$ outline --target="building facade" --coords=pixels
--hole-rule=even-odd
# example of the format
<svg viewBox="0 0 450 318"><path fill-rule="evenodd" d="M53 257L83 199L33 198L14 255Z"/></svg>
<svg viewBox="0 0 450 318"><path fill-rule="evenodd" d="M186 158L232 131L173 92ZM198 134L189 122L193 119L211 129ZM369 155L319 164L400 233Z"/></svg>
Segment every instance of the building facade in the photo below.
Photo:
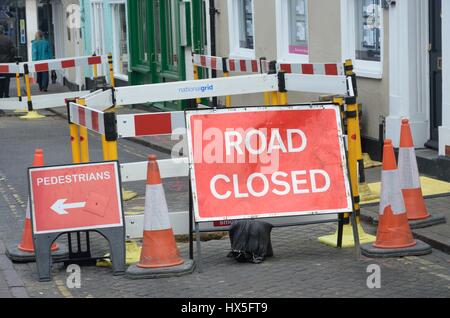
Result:
<svg viewBox="0 0 450 318"><path fill-rule="evenodd" d="M128 21L127 0L80 0L82 16L82 29L84 49L84 55L90 55L95 54L100 55L112 53L113 57L114 73L115 80L118 85L128 85L129 63ZM99 75L106 75L107 68L99 70ZM92 72L87 70L85 75L92 76Z"/></svg>
<svg viewBox="0 0 450 318"><path fill-rule="evenodd" d="M205 53L206 37L207 28L205 24L206 10L206 1L200 0L136 0L128 2L129 26L130 66L130 83L133 85L151 83L159 83L184 80L193 78L192 53ZM187 106L185 102L169 102L154 105L165 109L181 109Z"/></svg>
<svg viewBox="0 0 450 318"><path fill-rule="evenodd" d="M359 100L363 106L362 132L367 144L375 144L379 137L380 123L384 123L386 138L393 139L394 145L398 146L401 119L407 116L410 120L416 148L428 147L439 150L440 155L448 154L450 141L450 95L445 74L450 78L450 63L445 64L447 53L450 49L450 2L439 0L399 0L395 1L375 0L274 0L261 1L246 0L216 1L216 37L217 55L241 58L257 58L264 57L284 62L305 63L342 62L349 58L353 60L358 78ZM246 96L232 99L234 104L256 104L261 102L261 96ZM318 99L314 94L290 94L290 103Z"/></svg>
<svg viewBox="0 0 450 318"><path fill-rule="evenodd" d="M384 136L393 140L398 147L401 118L409 117L416 146L437 149L442 156L450 155L450 62L450 12L449 1L434 0L163 0L4 0L0 5L0 22L19 48L19 53L25 61L31 57L31 43L37 30L42 30L54 47L55 57L113 53L116 82L120 85L132 85L193 79L192 53L241 58L260 58L295 63L339 63L349 58L353 60L358 79L359 99L363 106L362 131L366 145L378 146L381 125L385 131ZM82 86L85 77L92 77L92 71L87 70L67 70L57 78ZM256 105L262 103L262 95L233 97L233 105ZM290 102L318 100L318 94L290 94ZM188 104L180 102L166 102L154 106L166 109L181 109ZM105 68L100 75L108 73Z"/></svg>

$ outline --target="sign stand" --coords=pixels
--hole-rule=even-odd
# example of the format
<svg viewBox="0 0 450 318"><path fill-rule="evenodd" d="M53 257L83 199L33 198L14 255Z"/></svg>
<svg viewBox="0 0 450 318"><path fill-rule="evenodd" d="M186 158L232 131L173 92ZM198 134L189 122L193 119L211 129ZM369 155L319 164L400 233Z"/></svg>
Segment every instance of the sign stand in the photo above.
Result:
<svg viewBox="0 0 450 318"><path fill-rule="evenodd" d="M64 264L66 266L72 263L75 263L79 265L86 265L90 266L95 265L96 259L91 259L90 240L89 231L85 232L82 232L68 233L69 257L70 261L65 261ZM74 251L72 243L72 234L76 234L76 239L77 249L78 250ZM81 233L85 233L85 238L86 244L84 252L81 245L82 243Z"/></svg>
<svg viewBox="0 0 450 318"><path fill-rule="evenodd" d="M51 281L51 266L52 262L50 249L52 244L63 233L57 233L35 234L34 241L36 249L36 263L40 282L46 282ZM125 232L124 227L117 227L113 228L97 229L96 231L107 239L110 247L111 255L112 267L114 275L122 275L125 270L125 255L124 242ZM78 263L76 257L74 261L70 257L74 254L71 254L67 260L63 260L64 264ZM77 253L77 256L90 254L90 251L87 252ZM88 261L91 259L87 258L88 259L80 259L83 261ZM77 232L77 238L79 238L79 232ZM70 239L71 233L68 233ZM87 240L89 237L87 234Z"/></svg>
<svg viewBox="0 0 450 318"><path fill-rule="evenodd" d="M354 242L355 242L355 250L356 260L360 260L360 247L359 234L357 230L356 212L351 212L349 221L351 222L352 226ZM197 257L197 267L199 273L203 273L202 261L201 244L200 236L199 223L195 222L196 243ZM343 214L338 214L338 224L337 247L342 248L343 227L345 222ZM305 225L320 223L331 223L335 220L327 222L305 222L303 225ZM191 248L193 244L193 237L190 235L189 243ZM192 194L193 193L189 192L190 198L192 198ZM273 226L276 227L283 227L281 226ZM302 225L297 223L296 225ZM192 235L192 229L191 231Z"/></svg>
<svg viewBox="0 0 450 318"><path fill-rule="evenodd" d="M353 211L350 216L351 221L352 225L354 239L355 245L356 260L359 260L360 258L361 253L360 250L360 246L359 235L357 225L356 213L357 212Z"/></svg>
<svg viewBox="0 0 450 318"><path fill-rule="evenodd" d="M360 246L359 235L357 227L357 211L355 208L353 194L353 190L350 184L349 175L345 172L349 169L347 157L342 165L347 168L344 171L344 181L346 178L347 186L347 205L349 209L336 210L337 219L305 221L274 225L274 227L281 227L302 225L337 222L337 247L342 249L344 226L347 222L352 222L353 237L355 244L356 259L359 260L360 256ZM193 219L194 209L194 201L197 201L196 195L199 193L194 192L192 181L193 183L196 178L192 175L194 163L190 161L193 156L192 152L190 150L189 167L189 207L190 225L194 222L194 227L190 226L190 254L192 256L193 242L192 232L195 231L196 235L196 257L199 273L203 273L200 231L200 222L209 222L209 220L200 221L196 219ZM343 136L339 136L342 151L344 143ZM214 231L214 229L203 229L203 231ZM257 218L248 218L244 217L241 219L259 219ZM190 143L189 145L192 150L192 146ZM250 106L248 109L252 109Z"/></svg>
<svg viewBox="0 0 450 318"><path fill-rule="evenodd" d="M343 229L344 225L344 216L343 214L339 214L338 217L338 224L337 241L337 247L342 248Z"/></svg>

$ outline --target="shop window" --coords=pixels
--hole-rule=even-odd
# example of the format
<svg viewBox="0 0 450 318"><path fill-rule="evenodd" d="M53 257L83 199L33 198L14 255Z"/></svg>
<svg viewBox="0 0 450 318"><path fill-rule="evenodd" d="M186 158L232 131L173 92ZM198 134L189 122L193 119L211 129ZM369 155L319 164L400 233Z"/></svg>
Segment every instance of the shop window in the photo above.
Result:
<svg viewBox="0 0 450 318"><path fill-rule="evenodd" d="M356 59L361 60L381 62L381 36L380 32L381 22L381 11L380 0L366 0L364 1L357 1L355 7L356 25L357 31L355 34L356 38L355 41L356 45L355 50L355 55Z"/></svg>
<svg viewBox="0 0 450 318"><path fill-rule="evenodd" d="M91 20L92 28L91 33L92 39L92 51L98 55L104 54L104 36L103 32L104 18L104 11L103 3L98 1L92 1L91 4Z"/></svg>
<svg viewBox="0 0 450 318"><path fill-rule="evenodd" d="M136 0L136 12L137 14L136 19L130 18L131 23L133 23L134 27L138 32L136 32L137 43L137 64L144 66L150 66L149 45L148 38L149 34L148 25L148 20L147 22L148 15L147 0ZM157 3L160 1L153 1L153 3Z"/></svg>
<svg viewBox="0 0 450 318"><path fill-rule="evenodd" d="M308 45L309 39L308 14L308 0L278 0L276 5L277 29L277 45L278 59L282 61L298 63L307 62L308 58L309 49Z"/></svg>
<svg viewBox="0 0 450 318"><path fill-rule="evenodd" d="M381 4L381 0L341 0L342 44L343 59L350 59L354 60L356 74L359 76L374 78L382 78L383 44L383 12Z"/></svg>
<svg viewBox="0 0 450 318"><path fill-rule="evenodd" d="M128 65L129 61L128 57L127 30L127 23L126 6L125 2L121 3L113 3L111 6L112 11L113 33L113 48L114 70L116 76L121 77L125 80L127 80L128 72Z"/></svg>
<svg viewBox="0 0 450 318"><path fill-rule="evenodd" d="M255 52L254 48L255 44L254 29L254 17L253 0L228 0L229 16L229 23L230 45L230 56L249 58L255 58Z"/></svg>

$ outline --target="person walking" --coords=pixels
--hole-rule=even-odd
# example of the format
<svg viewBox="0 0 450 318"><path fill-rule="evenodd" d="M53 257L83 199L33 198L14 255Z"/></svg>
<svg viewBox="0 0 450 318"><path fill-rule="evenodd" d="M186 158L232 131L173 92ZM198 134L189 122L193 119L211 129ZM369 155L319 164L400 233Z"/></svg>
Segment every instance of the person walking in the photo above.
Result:
<svg viewBox="0 0 450 318"><path fill-rule="evenodd" d="M15 47L13 43L10 38L4 35L4 27L0 23L0 63L10 63L14 62L16 51ZM0 74L0 98L5 98L9 97L9 91L11 74Z"/></svg>
<svg viewBox="0 0 450 318"><path fill-rule="evenodd" d="M43 34L41 31L37 31L35 36L35 40L32 41L32 60L35 61L53 59L53 55L50 46L49 42L45 39ZM39 87L40 91L47 91L49 83L49 71L45 72L37 72L37 80Z"/></svg>

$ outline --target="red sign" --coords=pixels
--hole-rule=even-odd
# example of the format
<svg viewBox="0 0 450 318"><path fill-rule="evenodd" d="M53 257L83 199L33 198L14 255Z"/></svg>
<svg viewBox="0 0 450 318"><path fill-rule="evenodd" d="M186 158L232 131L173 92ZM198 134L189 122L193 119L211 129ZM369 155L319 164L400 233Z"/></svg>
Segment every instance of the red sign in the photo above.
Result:
<svg viewBox="0 0 450 318"><path fill-rule="evenodd" d="M72 231L123 226L123 218L118 167L118 162L97 163L48 167L37 167L29 169L29 176L31 199L31 209L33 224L33 233L38 234L57 232Z"/></svg>
<svg viewBox="0 0 450 318"><path fill-rule="evenodd" d="M188 138L196 222L300 215L351 212L352 205L339 108L334 105L257 108L247 108L191 111L187 113Z"/></svg>

